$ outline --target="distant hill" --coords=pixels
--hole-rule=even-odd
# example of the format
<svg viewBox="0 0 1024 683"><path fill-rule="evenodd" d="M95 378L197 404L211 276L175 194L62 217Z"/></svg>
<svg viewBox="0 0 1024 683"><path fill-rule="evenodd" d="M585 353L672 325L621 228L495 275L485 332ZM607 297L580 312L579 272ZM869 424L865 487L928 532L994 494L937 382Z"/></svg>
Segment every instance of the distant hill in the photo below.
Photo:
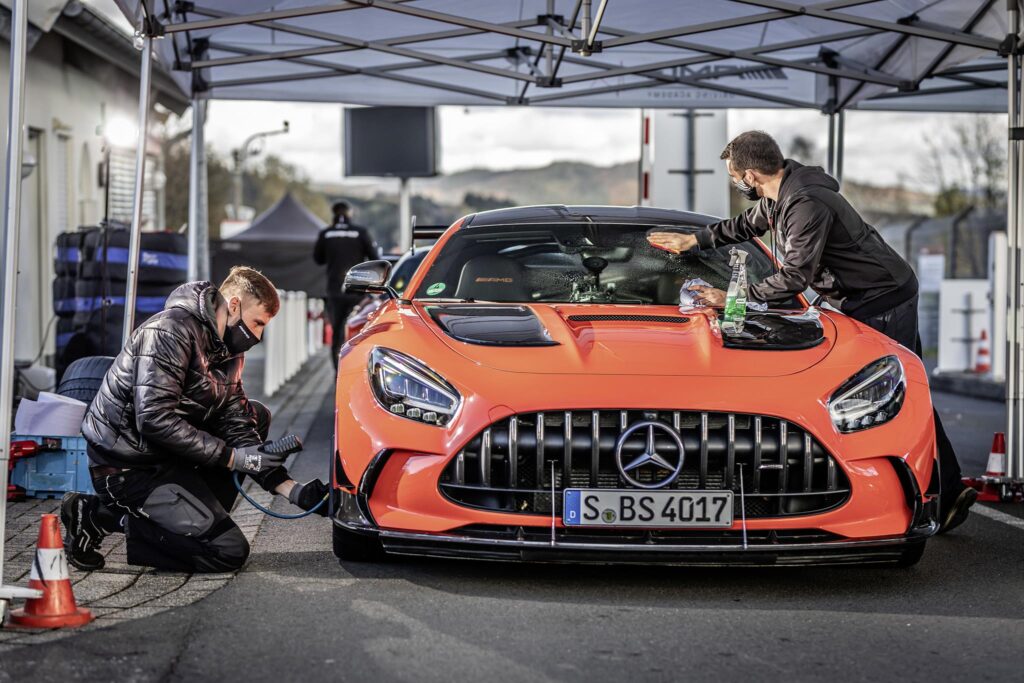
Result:
<svg viewBox="0 0 1024 683"><path fill-rule="evenodd" d="M472 169L441 177L416 182L416 192L444 203L455 203L461 201L467 192L498 198L509 198L516 204L542 204L546 203L631 205L638 202L637 186L638 170L637 162L628 162L605 167L576 162L557 162L541 168L494 171L483 169Z"/></svg>
<svg viewBox="0 0 1024 683"><path fill-rule="evenodd" d="M579 162L556 162L543 167L506 170L472 169L434 178L412 180L412 210L420 224L449 224L462 215L506 206L553 203L562 204L633 205L638 203L637 162L626 162L606 167ZM358 220L371 227L378 241L388 250L397 243L397 208L396 181L390 179L377 182L349 182L338 184L315 184L309 189L324 194L329 199L345 197L354 203ZM846 180L842 192L869 221L878 221L894 216L931 215L934 195L899 187L882 187ZM736 195L733 205L734 214L750 205Z"/></svg>
<svg viewBox="0 0 1024 683"><path fill-rule="evenodd" d="M507 205L517 205L550 203L569 204L575 203L632 205L637 203L637 162L627 162L606 167L579 162L556 162L543 167L497 171L485 169L472 169L434 178L412 180L413 193L431 199L439 204L461 205L467 194L507 201ZM332 196L348 196L370 197L382 191L380 184L358 185L354 183L337 184L319 185L314 188ZM393 180L386 187L393 187Z"/></svg>

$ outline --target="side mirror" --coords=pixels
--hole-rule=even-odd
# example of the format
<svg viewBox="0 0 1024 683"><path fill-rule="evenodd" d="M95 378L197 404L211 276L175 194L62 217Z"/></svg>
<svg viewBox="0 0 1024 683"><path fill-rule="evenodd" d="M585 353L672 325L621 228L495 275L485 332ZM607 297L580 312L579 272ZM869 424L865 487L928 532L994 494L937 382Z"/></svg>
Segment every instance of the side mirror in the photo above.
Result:
<svg viewBox="0 0 1024 683"><path fill-rule="evenodd" d="M391 288L387 284L391 268L391 263L385 260L375 260L359 264L351 268L346 274L343 285L343 292L350 293L383 292L393 295Z"/></svg>

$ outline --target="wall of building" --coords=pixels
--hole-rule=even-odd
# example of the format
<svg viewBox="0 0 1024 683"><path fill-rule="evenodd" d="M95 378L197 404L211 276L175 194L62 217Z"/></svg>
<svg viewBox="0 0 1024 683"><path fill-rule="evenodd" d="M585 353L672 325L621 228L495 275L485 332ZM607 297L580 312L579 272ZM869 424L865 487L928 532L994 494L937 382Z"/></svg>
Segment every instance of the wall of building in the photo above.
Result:
<svg viewBox="0 0 1024 683"><path fill-rule="evenodd" d="M37 164L31 175L24 180L17 298L16 359L32 360L42 351L43 357L53 353L53 330L46 331L52 316L53 243L58 234L81 225L96 224L103 215L104 190L100 185L100 165L104 157L101 132L105 123L118 120L134 121L137 116L137 81L129 74L51 33L43 35L32 48L26 66L25 91L25 120L29 135L26 151L35 153ZM9 45L0 40L0 86L5 94L9 92ZM1 129L6 140L8 96L0 98ZM0 180L5 181L5 168L0 168Z"/></svg>

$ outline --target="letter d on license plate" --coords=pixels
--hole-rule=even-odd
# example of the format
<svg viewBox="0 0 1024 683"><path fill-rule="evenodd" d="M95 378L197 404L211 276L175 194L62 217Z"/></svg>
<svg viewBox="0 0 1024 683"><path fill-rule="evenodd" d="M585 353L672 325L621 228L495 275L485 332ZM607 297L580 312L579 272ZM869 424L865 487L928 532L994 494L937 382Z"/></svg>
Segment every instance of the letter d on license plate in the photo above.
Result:
<svg viewBox="0 0 1024 683"><path fill-rule="evenodd" d="M733 493L729 491L657 491L566 489L563 498L563 523L568 526L619 526L666 527L730 527L733 522Z"/></svg>

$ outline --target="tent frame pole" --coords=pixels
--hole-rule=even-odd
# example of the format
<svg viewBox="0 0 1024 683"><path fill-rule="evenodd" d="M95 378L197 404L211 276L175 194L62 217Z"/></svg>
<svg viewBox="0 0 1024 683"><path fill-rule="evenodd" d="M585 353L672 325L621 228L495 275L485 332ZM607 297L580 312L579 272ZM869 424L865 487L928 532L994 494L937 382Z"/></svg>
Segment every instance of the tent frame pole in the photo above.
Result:
<svg viewBox="0 0 1024 683"><path fill-rule="evenodd" d="M122 343L127 344L134 329L135 307L137 296L138 262L139 264L144 191L146 148L148 134L153 48L151 35L143 35L143 45L140 74L138 133L133 201L133 211L129 247L128 266L124 310L124 322Z"/></svg>
<svg viewBox="0 0 1024 683"><path fill-rule="evenodd" d="M188 281L206 280L210 278L208 205L207 164L205 144L205 128L207 101L195 95L192 99L192 110L193 118L189 172L188 270Z"/></svg>
<svg viewBox="0 0 1024 683"><path fill-rule="evenodd" d="M828 113L827 118L828 139L827 146L827 151L826 170L829 175L835 176L836 142L836 136L835 113Z"/></svg>
<svg viewBox="0 0 1024 683"><path fill-rule="evenodd" d="M16 588L3 586L6 509L6 496L12 427L16 309L15 309L20 233L21 229L22 169L24 130L25 63L27 59L27 24L28 0L15 0L12 6L12 17L10 31L10 69L3 238L3 265L2 317L0 339L0 435L0 492L5 496L0 505L0 625L5 620L7 601L23 592Z"/></svg>
<svg viewBox="0 0 1024 683"><path fill-rule="evenodd" d="M398 244L400 253L404 253L410 249L412 245L412 225L411 202L411 194L410 179L407 177L399 177L399 225Z"/></svg>
<svg viewBox="0 0 1024 683"><path fill-rule="evenodd" d="M828 147L827 172L841 183L843 172L843 165L845 138L845 110L840 109L828 115Z"/></svg>
<svg viewBox="0 0 1024 683"><path fill-rule="evenodd" d="M845 110L841 109L836 114L836 135L835 166L833 175L841 184L843 173L844 152L845 144Z"/></svg>
<svg viewBox="0 0 1024 683"><path fill-rule="evenodd" d="M1021 176L1022 144L1011 132L1020 130L1022 122L1020 68L1020 55L1017 46L1020 28L1020 12L1016 2L1008 2L1008 29L1013 45L1007 57L1008 79L1008 128L1010 132L1007 148L1007 246L1008 250L1007 269L1007 309L1006 338L1007 350L1006 390L1007 420L1006 424L1007 454L1007 477L1011 480L1020 479L1024 471L1024 451L1022 447L1021 398L1022 371L1021 342L1021 266L1020 257L1022 217L1021 185L1024 180Z"/></svg>

